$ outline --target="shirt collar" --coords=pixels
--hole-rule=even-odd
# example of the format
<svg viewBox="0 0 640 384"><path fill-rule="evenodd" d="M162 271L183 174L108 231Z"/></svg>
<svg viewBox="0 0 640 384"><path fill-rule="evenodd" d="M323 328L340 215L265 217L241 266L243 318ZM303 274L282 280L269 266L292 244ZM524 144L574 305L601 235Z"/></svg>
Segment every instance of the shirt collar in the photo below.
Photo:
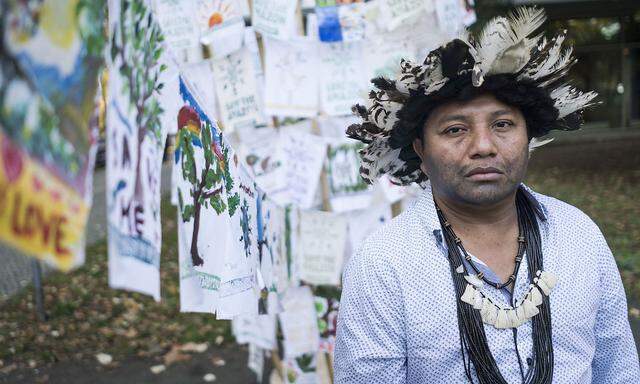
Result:
<svg viewBox="0 0 640 384"><path fill-rule="evenodd" d="M420 218L428 233L433 233L437 238L441 235L442 230L435 206L432 189L430 182L427 182L423 192L418 199L415 206ZM530 188L521 182L521 186L526 195L531 201L541 222L542 222L546 225L548 213L547 208L535 197L536 193Z"/></svg>

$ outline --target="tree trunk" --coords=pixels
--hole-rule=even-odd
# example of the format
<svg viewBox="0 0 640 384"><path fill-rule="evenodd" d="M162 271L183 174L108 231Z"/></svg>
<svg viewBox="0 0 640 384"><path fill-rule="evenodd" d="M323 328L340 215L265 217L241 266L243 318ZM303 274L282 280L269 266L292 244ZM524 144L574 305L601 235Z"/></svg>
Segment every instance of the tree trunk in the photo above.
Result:
<svg viewBox="0 0 640 384"><path fill-rule="evenodd" d="M199 266L203 265L203 259L199 256L198 251L198 238L200 219L200 212L201 206L196 197L194 204L194 218L193 231L191 245L190 254L191 252L192 262L193 266Z"/></svg>

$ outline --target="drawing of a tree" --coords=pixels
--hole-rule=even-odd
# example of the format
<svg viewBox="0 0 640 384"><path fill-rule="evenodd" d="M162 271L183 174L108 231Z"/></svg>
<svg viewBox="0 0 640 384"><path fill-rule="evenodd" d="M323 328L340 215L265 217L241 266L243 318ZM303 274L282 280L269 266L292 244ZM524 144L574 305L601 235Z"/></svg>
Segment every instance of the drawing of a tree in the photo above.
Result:
<svg viewBox="0 0 640 384"><path fill-rule="evenodd" d="M190 202L186 203L180 191L178 195L179 205L183 222L187 222L193 219L193 231L190 252L193 265L198 266L202 265L204 261L198 252L198 235L200 228L201 209L211 207L218 215L228 209L229 216L233 216L239 204L240 199L238 193L228 194L225 202L223 191L231 191L233 187L233 181L229 168L229 149L220 145L213 141L213 126L207 121L202 122L196 110L188 106L183 106L179 112L178 117L179 130L177 148L181 163L182 175L191 185L189 192ZM201 148L204 154L204 165L196 161L195 153L196 147Z"/></svg>
<svg viewBox="0 0 640 384"><path fill-rule="evenodd" d="M151 11L145 7L144 0L120 0L119 26L112 32L110 53L112 62L120 59L118 70L123 80L122 84L123 92L129 98L129 107L135 111L135 125L137 129L137 152L135 164L135 176L134 195L127 211L138 212L143 212L144 190L142 185L143 177L141 173L141 148L145 138L150 137L161 147L162 133L160 118L163 111L156 97L164 85L159 80L161 73L167 69L165 65L156 65L163 52L162 42L164 38L158 24L153 19ZM136 227L137 234L141 235L141 228Z"/></svg>

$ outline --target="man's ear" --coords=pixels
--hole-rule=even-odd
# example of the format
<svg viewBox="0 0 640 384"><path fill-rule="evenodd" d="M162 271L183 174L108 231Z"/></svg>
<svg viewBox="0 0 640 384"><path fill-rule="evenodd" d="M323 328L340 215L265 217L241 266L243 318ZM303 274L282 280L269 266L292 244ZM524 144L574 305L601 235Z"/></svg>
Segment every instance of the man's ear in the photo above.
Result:
<svg viewBox="0 0 640 384"><path fill-rule="evenodd" d="M423 157L423 144L422 140L418 137L414 139L412 145L414 152L418 155L422 162L424 160Z"/></svg>

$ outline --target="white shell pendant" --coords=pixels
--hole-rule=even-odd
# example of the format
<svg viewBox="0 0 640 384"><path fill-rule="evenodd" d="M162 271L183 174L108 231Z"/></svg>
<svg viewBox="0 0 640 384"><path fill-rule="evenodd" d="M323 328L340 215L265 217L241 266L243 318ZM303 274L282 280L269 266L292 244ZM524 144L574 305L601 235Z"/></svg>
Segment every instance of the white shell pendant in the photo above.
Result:
<svg viewBox="0 0 640 384"><path fill-rule="evenodd" d="M533 286L530 291L529 295L533 305L537 306L543 303L542 295L536 286Z"/></svg>
<svg viewBox="0 0 640 384"><path fill-rule="evenodd" d="M475 290L474 303L473 305L474 309L478 310L482 309L483 305L483 297L482 293L478 290Z"/></svg>
<svg viewBox="0 0 640 384"><path fill-rule="evenodd" d="M472 275L465 275L464 277L467 281L469 283L478 288L482 288L484 284L484 283L481 279L477 277L478 276L474 274Z"/></svg>
<svg viewBox="0 0 640 384"><path fill-rule="evenodd" d="M473 305L475 304L475 290L472 285L468 284L467 284L466 288L460 300L468 304Z"/></svg>
<svg viewBox="0 0 640 384"><path fill-rule="evenodd" d="M506 310L502 309L498 310L497 318L495 323L495 327L499 329L509 328L509 324L507 315Z"/></svg>
<svg viewBox="0 0 640 384"><path fill-rule="evenodd" d="M491 302L489 298L485 297L480 290L484 285L483 281L474 274L463 276L468 283L463 294L459 300L470 305L480 313L483 323L493 326L498 329L517 328L539 313L539 309L537 307L543 303L543 294L549 296L556 284L558 279L553 272L537 271L529 290L524 296L521 302L513 308L504 308ZM455 271L461 273L465 270L461 264Z"/></svg>
<svg viewBox="0 0 640 384"><path fill-rule="evenodd" d="M544 281L545 283L549 288L549 289L553 289L555 286L557 282L557 277L554 273L550 272L543 271L541 274L540 279Z"/></svg>

